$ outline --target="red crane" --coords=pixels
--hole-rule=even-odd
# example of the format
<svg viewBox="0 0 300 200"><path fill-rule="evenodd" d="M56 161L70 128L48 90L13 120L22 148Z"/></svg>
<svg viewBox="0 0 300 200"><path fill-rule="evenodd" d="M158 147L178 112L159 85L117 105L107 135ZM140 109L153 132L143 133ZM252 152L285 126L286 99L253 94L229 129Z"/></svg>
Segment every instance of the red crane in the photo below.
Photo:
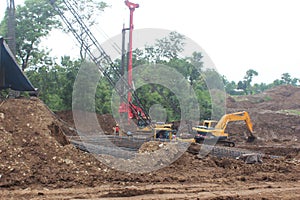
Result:
<svg viewBox="0 0 300 200"><path fill-rule="evenodd" d="M129 9L130 11L130 15L129 28L123 28L123 34L125 30L129 30L129 41L128 58L127 79L129 87L131 88L133 87L132 80L132 52L133 32L134 27L133 22L133 14L136 8L139 8L139 4L133 3L126 0L125 4ZM127 102L125 102L121 103L119 111L121 113L127 113L127 118L129 123L132 118L136 118L143 117L144 113L142 109L132 104L132 94L130 90L127 93ZM134 111L130 108L135 107ZM123 35L123 40L124 40L124 36ZM138 116L138 115L142 115L143 116Z"/></svg>
<svg viewBox="0 0 300 200"><path fill-rule="evenodd" d="M135 10L135 9L139 7L139 4L137 4L130 2L127 0L125 2L125 3L128 7L130 11L130 18L129 35L129 49L128 72L128 83L132 88L132 42L133 26L133 13ZM132 101L132 98L131 91L128 91L128 103L129 105Z"/></svg>
<svg viewBox="0 0 300 200"><path fill-rule="evenodd" d="M145 110L139 101L139 97L134 93L132 93L133 89L132 78L132 42L133 20L133 13L135 9L140 5L132 3L127 0L125 1L125 5L129 7L130 13L130 28L123 28L123 34L125 34L126 29L130 31L129 39L128 72L128 79L123 78L124 72L123 74L124 65L122 60L121 71L118 66L116 66L109 56L102 47L88 27L84 22L81 17L77 10L76 4L76 0L61 0L60 2L64 5L66 9L64 10L56 4L56 0L49 0L49 1L55 10L60 16L67 27L78 41L81 46L82 44L87 54L91 59L98 67L100 71L108 81L114 88L121 98L122 102L119 108L119 114L126 113L129 123L133 119L137 119L137 126L145 126L150 124L151 120L149 114ZM106 70L105 66L109 65L114 74L117 79L113 79L108 73L107 68ZM121 83L124 87L124 89L114 86L117 84L117 80L121 81ZM76 26L79 27L84 31L79 34L74 27ZM137 105L132 104L132 97L134 97ZM96 49L99 53L99 55L94 53L91 49ZM124 56L124 50L123 52L122 59ZM122 47L126 45L122 45Z"/></svg>

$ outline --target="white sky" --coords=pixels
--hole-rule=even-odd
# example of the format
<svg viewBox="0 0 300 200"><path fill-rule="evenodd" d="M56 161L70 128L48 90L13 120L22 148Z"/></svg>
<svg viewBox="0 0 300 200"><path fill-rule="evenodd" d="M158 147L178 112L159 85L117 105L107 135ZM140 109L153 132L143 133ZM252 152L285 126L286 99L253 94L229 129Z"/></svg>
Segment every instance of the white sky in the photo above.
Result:
<svg viewBox="0 0 300 200"><path fill-rule="evenodd" d="M280 79L282 73L290 73L292 77L300 78L300 55L300 14L299 10L300 6L300 0L187 0L183 1L167 0L131 0L140 4L140 8L136 9L134 16L134 24L136 29L149 28L160 28L178 31L195 41L204 49L216 66L217 70L229 80L238 81L242 79L248 69L255 69L259 74L253 81L258 82L270 83L276 79ZM129 10L125 5L123 0L104 0L113 7L107 9L100 19L100 25L102 30L110 37L120 34L124 21L128 25L128 20ZM49 48L53 49L55 55L59 56L71 52L77 51L74 40L72 36L62 35L64 43L56 43L54 37L48 38ZM2 0L0 11L0 18L2 19L5 7L5 1ZM15 0L16 4L24 0ZM53 35L57 35L61 35L57 33Z"/></svg>

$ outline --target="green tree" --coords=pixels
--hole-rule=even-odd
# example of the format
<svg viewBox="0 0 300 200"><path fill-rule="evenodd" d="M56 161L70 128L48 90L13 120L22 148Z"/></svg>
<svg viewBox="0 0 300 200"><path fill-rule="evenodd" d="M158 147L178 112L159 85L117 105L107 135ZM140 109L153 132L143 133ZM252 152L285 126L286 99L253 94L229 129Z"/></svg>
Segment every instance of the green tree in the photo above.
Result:
<svg viewBox="0 0 300 200"><path fill-rule="evenodd" d="M203 56L201 52L193 52L192 57L189 58L188 56L187 61L190 62L190 65L187 65L187 72L188 76L187 77L191 85L193 85L196 80L200 78L200 74L202 73L203 69L203 62L202 60Z"/></svg>
<svg viewBox="0 0 300 200"><path fill-rule="evenodd" d="M250 69L246 71L246 75L245 75L244 79L247 83L247 86L251 86L251 83L254 76L258 76L258 72L252 69Z"/></svg>
<svg viewBox="0 0 300 200"><path fill-rule="evenodd" d="M282 83L284 84L288 84L296 86L299 81L299 79L297 78L292 78L290 74L288 73L283 73L281 77Z"/></svg>
<svg viewBox="0 0 300 200"><path fill-rule="evenodd" d="M66 32L75 31L80 37L80 56L82 60L86 59L87 54L86 53L85 45L83 44L90 44L91 42L89 39L88 35L86 33L86 27L90 29L91 29L96 25L97 25L99 21L99 17L104 10L104 9L108 7L107 3L101 0L79 0L75 1L70 1L69 4L71 4L80 17L80 20L87 26L83 27L79 24L77 23L77 19L69 16L72 16L72 13L66 8L64 8L64 14L69 21L69 22L72 26L72 30L66 29L63 30Z"/></svg>
<svg viewBox="0 0 300 200"><path fill-rule="evenodd" d="M62 28L59 18L57 18L58 13L54 11L53 7L51 5L48 0L25 0L24 5L16 7L16 40L17 58L21 64L23 70L25 70L28 66L33 65L44 64L47 59L49 53L46 51L40 48L40 44L43 38L49 35L51 31L56 28ZM79 11L79 14L84 21L88 27L96 24L96 19L103 10L108 6L105 2L101 1L87 0L76 0L76 6ZM0 35L7 36L7 17L6 15L0 24ZM59 0L54 3L64 12L68 12L68 11ZM82 58L85 58L85 52L83 51L83 47L81 44L80 52ZM76 31L80 31L79 34L83 31L81 27L77 27ZM86 38L82 38L83 41L87 40ZM71 25L74 22L70 21Z"/></svg>
<svg viewBox="0 0 300 200"><path fill-rule="evenodd" d="M291 75L288 73L283 73L281 77L282 83L285 84L291 84L292 80Z"/></svg>
<svg viewBox="0 0 300 200"><path fill-rule="evenodd" d="M143 51L138 51L139 53L136 58L139 60L144 60L148 62L146 63L162 63L169 60L178 58L179 54L184 50L184 45L185 45L184 41L185 39L184 35L181 34L175 31L169 33L169 35L160 39L157 39L154 45L147 45L145 46Z"/></svg>
<svg viewBox="0 0 300 200"><path fill-rule="evenodd" d="M239 81L237 85L237 89L241 89L245 90L245 86L243 82L244 81Z"/></svg>
<svg viewBox="0 0 300 200"><path fill-rule="evenodd" d="M225 76L222 77L223 81L223 85L224 83L226 93L231 94L231 95L235 94L235 90L237 89L237 84L233 81L230 82L230 80L229 82Z"/></svg>
<svg viewBox="0 0 300 200"><path fill-rule="evenodd" d="M290 85L297 86L299 82L300 79L296 78L294 78L288 73L284 73L281 75L281 79L277 79L273 81L272 86L285 85L283 84L288 85L288 84Z"/></svg>
<svg viewBox="0 0 300 200"><path fill-rule="evenodd" d="M47 104L49 108L56 111L59 110L67 110L71 109L72 103L72 94L74 82L78 72L81 62L80 60L73 61L67 56L62 58L60 65L54 62L51 66L49 65L42 65L34 67L29 67L26 71L27 76L34 86L38 88L39 92L39 97Z"/></svg>
<svg viewBox="0 0 300 200"><path fill-rule="evenodd" d="M158 47L157 49L157 53L158 55L157 60L159 60L162 58L166 58L171 59L178 58L179 53L183 51L184 47L184 39L185 39L184 35L181 34L175 31L171 32L170 33L168 36L161 39L158 39L156 45Z"/></svg>
<svg viewBox="0 0 300 200"><path fill-rule="evenodd" d="M251 94L252 92L251 83L254 76L258 76L258 72L252 69L250 69L246 71L246 76L245 74L244 78L242 82L238 82L238 89L242 89L244 90L246 94Z"/></svg>
<svg viewBox="0 0 300 200"><path fill-rule="evenodd" d="M22 70L24 70L30 65L35 65L43 61L47 56L47 52L40 50L39 46L41 39L45 37L49 34L51 30L60 26L60 22L57 20L55 11L54 13L51 6L47 0L25 0L24 5L22 6L17 6L16 11L16 41L17 57L21 62Z"/></svg>

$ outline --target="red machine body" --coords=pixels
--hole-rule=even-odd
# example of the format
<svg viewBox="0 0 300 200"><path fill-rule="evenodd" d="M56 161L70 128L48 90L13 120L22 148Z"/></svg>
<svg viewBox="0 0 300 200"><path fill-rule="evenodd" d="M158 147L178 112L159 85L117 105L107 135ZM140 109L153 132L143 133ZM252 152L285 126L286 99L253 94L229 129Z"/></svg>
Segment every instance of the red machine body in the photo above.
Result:
<svg viewBox="0 0 300 200"><path fill-rule="evenodd" d="M132 60L132 52L133 32L134 27L133 22L133 14L135 10L135 9L139 7L139 4L132 3L127 0L125 0L125 5L129 8L130 12L130 16L129 27L129 37L129 41L128 58L127 79L129 87L132 88L133 85L132 80L132 69L133 65ZM139 120L141 118L146 119L146 115L143 110L139 107L133 104L132 103L132 94L130 90L127 93L127 102L122 102L120 105L119 109L119 113L127 113L128 120L129 124L131 119L137 119Z"/></svg>

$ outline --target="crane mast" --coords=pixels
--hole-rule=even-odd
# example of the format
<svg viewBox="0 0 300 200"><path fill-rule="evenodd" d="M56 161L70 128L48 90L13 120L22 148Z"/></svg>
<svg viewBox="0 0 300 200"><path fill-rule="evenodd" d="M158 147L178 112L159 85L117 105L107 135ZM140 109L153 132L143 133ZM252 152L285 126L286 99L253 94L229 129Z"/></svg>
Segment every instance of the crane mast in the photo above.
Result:
<svg viewBox="0 0 300 200"><path fill-rule="evenodd" d="M133 117L139 117L139 124L148 125L150 122L150 117L143 107L139 102L139 98L133 91L134 91L132 83L132 41L133 19L133 13L135 9L139 7L139 5L130 2L126 0L125 3L130 9L130 22L129 45L128 75L127 81L123 76L122 71L113 62L109 55L105 51L90 30L84 22L79 14L76 9L76 1L70 0L61 0L64 6L69 13L67 14L64 13L64 9L55 4L55 0L49 0L49 1L55 10L60 16L64 23L70 31L74 36L78 42L83 48L92 61L96 64L99 70L108 81L114 88L119 95L123 103L120 105L119 112L126 111L128 118L128 122ZM116 84L118 80L124 86L123 89L118 87L114 87ZM108 69L113 72L117 79L113 79L108 73ZM133 96L135 98L138 105L134 105L132 101ZM76 31L75 27L80 27L81 33ZM96 55L92 51L92 49L96 49L98 54ZM140 118L138 114L142 112L142 116Z"/></svg>
<svg viewBox="0 0 300 200"><path fill-rule="evenodd" d="M14 56L16 55L16 44L15 27L15 5L14 0L7 0L7 5L8 23L8 39L7 43L10 49Z"/></svg>
<svg viewBox="0 0 300 200"><path fill-rule="evenodd" d="M132 79L132 69L133 65L132 58L132 53L133 33L133 28L134 30L133 21L133 14L135 10L135 9L139 7L139 4L137 4L130 2L127 0L125 1L125 5L129 8L130 12L129 28L123 28L122 32L123 34L123 42L122 49L123 49L122 53L124 54L124 39L125 39L124 35L126 30L129 30L129 49L128 58L127 77L127 81L130 88L134 87L133 86ZM128 123L130 123L130 119L133 118L133 115L129 105L132 104L132 92L129 90L128 89L127 96L127 102L122 102L119 110L120 114L124 113L128 113L127 114ZM124 57L122 57L122 65L124 65Z"/></svg>

